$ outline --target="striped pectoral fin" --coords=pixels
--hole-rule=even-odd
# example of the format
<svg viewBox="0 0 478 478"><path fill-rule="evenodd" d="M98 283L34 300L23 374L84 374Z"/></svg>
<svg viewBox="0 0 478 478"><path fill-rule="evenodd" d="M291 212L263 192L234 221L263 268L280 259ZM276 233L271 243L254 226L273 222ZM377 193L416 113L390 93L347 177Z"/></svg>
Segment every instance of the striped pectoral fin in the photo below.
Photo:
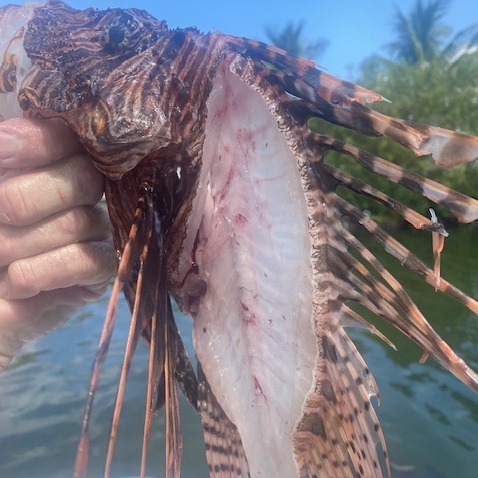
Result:
<svg viewBox="0 0 478 478"><path fill-rule="evenodd" d="M283 90L301 99L289 101L296 104L300 122L311 116L319 117L327 121L356 131L371 136L383 136L391 139L401 144L411 150L418 156L431 154L438 165L444 168L449 168L462 163L470 162L478 158L478 138L441 128L408 121L383 114L373 110L363 105L368 94L371 99L374 93L365 90L359 94L354 93L361 91L359 87L348 90L338 86L334 89L331 76L326 83L331 86L317 88L313 88L304 77L300 78L296 75L279 72L269 71L269 73L259 72L261 76L271 78L270 84L280 84ZM335 79L338 84L342 84L341 80ZM378 94L376 100L383 99ZM317 74L325 75L316 70Z"/></svg>
<svg viewBox="0 0 478 478"><path fill-rule="evenodd" d="M332 104L344 106L354 103L365 104L384 100L382 96L374 92L335 77L324 72L311 67L306 67L304 72L300 77L294 72L289 73L287 67L284 71L278 70L268 71L267 75L270 79L274 78L273 83L277 83L281 85L281 90L285 91L314 105L323 104L324 101ZM263 71L258 73L265 75Z"/></svg>
<svg viewBox="0 0 478 478"><path fill-rule="evenodd" d="M444 168L449 168L459 164L472 161L478 158L478 138L441 128L408 121L384 115L375 111L357 105L354 112L360 112L359 116L367 126L372 128L373 133L387 137L409 148L418 156L431 154L437 164Z"/></svg>
<svg viewBox="0 0 478 478"><path fill-rule="evenodd" d="M355 236L341 225L339 220L328 231L330 239L328 246L328 266L333 272L333 289L331 293L339 296L343 301L348 300L360 303L370 311L382 318L401 331L423 349L425 355L431 355L472 389L478 390L478 376L451 349L434 330L397 280ZM398 241L388 234L374 221L356 208L339 197L334 197L334 206L337 212L348 216L374 235L385 251L399 259L403 266L418 274L432 286L461 302L473 312L478 313L478 302L462 292L443 278L438 281L435 272ZM356 250L365 263L361 263L348 249ZM376 271L376 275L369 270L370 266Z"/></svg>
<svg viewBox="0 0 478 478"><path fill-rule="evenodd" d="M368 184L329 164L324 164L320 166L333 176L339 184L357 193L368 197L390 208L402 217L417 229L426 229L431 226L432 222L422 215L412 209L397 201L389 195L377 190ZM435 225L435 229L443 234L447 234L443 229L439 229L440 224L437 222Z"/></svg>
<svg viewBox="0 0 478 478"><path fill-rule="evenodd" d="M334 268L335 293L339 293L343 300L349 300L359 302L370 311L379 316L401 331L423 349L425 354L431 355L472 389L478 390L478 376L453 351L435 331L397 280L357 238L340 224L336 222L332 242L337 244L329 253L329 265ZM339 211L351 218L374 235L388 253L398 258L403 266L418 274L433 287L458 300L475 313L478 313L478 302L464 293L442 278L437 282L435 273L414 254L380 227L376 222L338 196L334 201ZM353 249L362 257L364 264L352 255L347 249ZM377 275L373 274L365 265L375 269Z"/></svg>
<svg viewBox="0 0 478 478"><path fill-rule="evenodd" d="M229 419L219 404L210 387L199 362L198 363L198 408L204 431L204 438L206 450L206 457L209 469L210 478L241 478L250 477L248 461L243 448L241 438L236 427Z"/></svg>
<svg viewBox="0 0 478 478"><path fill-rule="evenodd" d="M446 208L461 222L469 223L478 219L478 200L472 198L432 180L410 171L392 162L367 152L341 141L322 135L311 133L308 136L308 143L313 150L321 150L325 148L348 156L354 159L366 170L404 187L415 193L419 194ZM349 187L353 181L343 179L346 173L340 172L340 174L332 174L340 182ZM427 229L431 221L426 218L421 228ZM373 197L381 203L392 207L383 200ZM322 153L315 162L322 162ZM354 189L357 193L364 194L360 189ZM415 225L413 221L404 216L405 219ZM370 197L374 195L364 193Z"/></svg>
<svg viewBox="0 0 478 478"><path fill-rule="evenodd" d="M313 388L306 398L299 421L294 434L294 453L301 478L311 478L315 476L339 476L343 478L354 478L354 476L365 476L373 478L382 478L382 462L390 474L385 441L377 417L371 403L371 397L377 394L376 385L357 350L343 329L341 326L333 331L317 333L318 354L314 374ZM382 451L379 450L378 443L381 443Z"/></svg>
<svg viewBox="0 0 478 478"><path fill-rule="evenodd" d="M432 355L444 366L472 389L478 392L478 375L468 367L464 361L460 359L431 326L398 282L359 241L345 230L343 234L349 244L377 270L380 276L393 290L393 296L380 284L375 281L370 273L359 270L360 279L353 279L356 287L360 292L356 299L372 311L396 327L421 347L426 355ZM398 258L403 266L418 274L432 286L461 302L473 312L478 314L478 302L461 291L444 279L436 280L436 273L404 246L381 228L377 223L349 204L338 198L342 210L375 236L388 253ZM342 259L345 264L349 263L356 272L355 259L349 254L349 260Z"/></svg>
<svg viewBox="0 0 478 478"><path fill-rule="evenodd" d="M385 100L380 94L340 79L316 68L315 62L296 56L281 49L252 40L241 38L234 38L234 44L242 46L250 57L255 61L255 72L258 77L267 77L270 84L280 85L280 91L286 92L305 100L314 105L320 104L324 101L340 105L347 105L355 102L363 104ZM271 69L269 65L275 68Z"/></svg>
<svg viewBox="0 0 478 478"><path fill-rule="evenodd" d="M425 357L431 355L472 389L478 390L478 376L451 349L434 330L398 281L341 221L342 216L347 216L374 235L386 252L398 258L403 265L415 272L432 286L458 300L474 312L478 312L478 303L442 278L437 280L437 269L433 270L384 230L372 219L336 194L334 189L341 184L384 204L400 214L415 226L441 235L446 234L441 225L418 214L384 194L317 159L311 161L311 176L309 186L314 221L318 225L314 230L316 268L322 273L316 279L321 282L314 293L314 322L318 353L315 364L312 388L306 397L294 437L296 462L302 478L317 476L338 476L346 478L356 476L382 477L384 468L390 472L382 433L370 401L371 396L377 396L377 387L363 360L343 329L347 326L365 327L380 336L390 345L389 341L349 304L357 303L395 327L421 347ZM436 257L441 251L441 243L435 245ZM378 448L379 442L383 451L383 457Z"/></svg>
<svg viewBox="0 0 478 478"><path fill-rule="evenodd" d="M449 168L465 162L470 162L478 158L478 138L437 127L428 126L428 131L423 140L417 152L418 155L431 154L435 160L437 164L444 168ZM415 125L412 122L411 127Z"/></svg>
<svg viewBox="0 0 478 478"><path fill-rule="evenodd" d="M435 291L437 291L441 281L441 270L440 272L441 264L441 252L443 251L445 239L445 236L437 232L432 232L432 243L434 258L434 267L435 287Z"/></svg>
<svg viewBox="0 0 478 478"><path fill-rule="evenodd" d="M167 295L165 316L160 325L162 340L156 345L164 349L164 391L158 390L158 404L164 396L166 431L166 478L172 476L175 478L180 478L180 467L183 447L182 442L179 401L176 379L176 373L178 353L178 335L172 314L172 310L169 295Z"/></svg>
<svg viewBox="0 0 478 478"><path fill-rule="evenodd" d="M478 138L437 127L435 127L391 117L370 109L358 103L347 105L334 104L322 99L316 103L321 117L330 122L353 129L359 132L372 136L385 136L399 143L413 151L417 156L431 154L439 166L446 168L452 167L458 164L473 161L478 157Z"/></svg>
<svg viewBox="0 0 478 478"><path fill-rule="evenodd" d="M448 233L441 233L435 230L432 230L432 246L434 258L434 264L435 288L436 292L440 283L441 277L440 267L441 261L441 254L444 248L445 241L445 237L448 237ZM431 208L429 209L431 216L431 226L435 226L439 224L437 216L434 210Z"/></svg>
<svg viewBox="0 0 478 478"><path fill-rule="evenodd" d="M188 354L181 337L174 322L173 321L175 333L177 337L177 364L175 372L176 380L180 387L184 395L192 406L197 410L198 398L198 382L195 374Z"/></svg>

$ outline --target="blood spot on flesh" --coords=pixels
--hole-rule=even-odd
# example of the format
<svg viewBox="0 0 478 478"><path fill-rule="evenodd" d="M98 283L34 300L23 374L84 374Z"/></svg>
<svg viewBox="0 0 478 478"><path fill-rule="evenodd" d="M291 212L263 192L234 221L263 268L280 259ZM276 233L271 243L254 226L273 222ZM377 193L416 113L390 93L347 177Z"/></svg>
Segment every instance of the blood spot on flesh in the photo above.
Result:
<svg viewBox="0 0 478 478"><path fill-rule="evenodd" d="M224 107L217 109L215 114L215 118L220 118L224 116L227 110L227 106L224 106Z"/></svg>
<svg viewBox="0 0 478 478"><path fill-rule="evenodd" d="M264 395L262 388L256 376L253 376L254 381L254 385L255 389L257 395Z"/></svg>
<svg viewBox="0 0 478 478"><path fill-rule="evenodd" d="M251 312L246 304L244 304L244 302L240 301L242 309L243 307L244 312L243 317L243 321L249 324L256 324L256 320L255 314Z"/></svg>
<svg viewBox="0 0 478 478"><path fill-rule="evenodd" d="M235 225L239 226L243 226L248 222L247 218L243 215L239 213L234 216L234 219Z"/></svg>
<svg viewBox="0 0 478 478"><path fill-rule="evenodd" d="M256 144L254 140L254 134L251 130L245 129L239 129L237 133L237 138L238 142L241 146L245 155L249 152L255 153L256 149Z"/></svg>

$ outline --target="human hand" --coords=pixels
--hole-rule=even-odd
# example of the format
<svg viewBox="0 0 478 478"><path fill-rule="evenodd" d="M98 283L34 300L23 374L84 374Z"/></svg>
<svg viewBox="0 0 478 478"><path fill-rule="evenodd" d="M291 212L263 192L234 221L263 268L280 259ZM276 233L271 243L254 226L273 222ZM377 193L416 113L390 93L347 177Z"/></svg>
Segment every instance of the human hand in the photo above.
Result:
<svg viewBox="0 0 478 478"><path fill-rule="evenodd" d="M103 294L116 268L109 220L106 212L99 203L104 189L103 175L96 170L71 131L59 120L40 121L23 118L17 118L0 123L0 370L6 366L23 344L59 326L79 307Z"/></svg>

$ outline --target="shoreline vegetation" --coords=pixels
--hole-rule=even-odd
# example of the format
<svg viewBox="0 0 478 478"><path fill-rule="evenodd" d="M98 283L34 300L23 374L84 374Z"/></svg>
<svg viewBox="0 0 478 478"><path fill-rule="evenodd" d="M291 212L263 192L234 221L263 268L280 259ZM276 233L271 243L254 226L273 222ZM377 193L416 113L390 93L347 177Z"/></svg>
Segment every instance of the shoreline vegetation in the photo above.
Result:
<svg viewBox="0 0 478 478"><path fill-rule="evenodd" d="M474 136L478 135L478 22L456 33L445 24L450 0L417 0L411 10L405 14L398 6L390 24L395 34L393 42L380 47L380 54L371 55L355 69L352 82L378 93L390 101L369 105L374 109L387 115L450 129ZM440 169L429 156L417 157L401 146L383 138L365 137L345 128L327 123L317 118L311 118L308 123L312 130L343 141L395 163L422 176L427 177L473 198L478 198L478 161L460 165L448 170ZM350 158L336 153L327 153L326 161L383 192L425 216L429 217L429 207L435 209L439 221L449 228L456 227L457 223L448 212L419 195L368 172ZM303 22L297 25L287 24L281 32L273 34L266 28L267 35L272 43L297 55L317 59L327 47L327 38L309 42L302 37ZM368 210L373 218L382 224L403 227L403 220L387 208L349 191L344 191L342 196L362 210Z"/></svg>

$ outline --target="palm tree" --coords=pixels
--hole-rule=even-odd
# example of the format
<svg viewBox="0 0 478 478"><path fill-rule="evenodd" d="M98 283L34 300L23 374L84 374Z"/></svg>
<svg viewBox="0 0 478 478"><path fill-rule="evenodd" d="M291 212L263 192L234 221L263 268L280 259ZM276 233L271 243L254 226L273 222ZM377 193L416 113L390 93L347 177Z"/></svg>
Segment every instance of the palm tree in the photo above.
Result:
<svg viewBox="0 0 478 478"><path fill-rule="evenodd" d="M304 25L304 21L300 21L295 26L293 22L289 22L281 31L277 32L270 27L266 27L266 33L268 38L271 42L274 45L296 55L305 57L311 59L315 59L321 55L327 47L328 41L325 39L320 39L313 43L304 41L302 32Z"/></svg>
<svg viewBox="0 0 478 478"><path fill-rule="evenodd" d="M409 64L423 66L436 58L440 57L449 61L459 53L459 58L465 53L475 51L474 46L478 39L478 26L475 24L455 34L451 40L444 44L451 31L441 22L450 4L449 0L429 0L426 5L422 0L417 0L411 12L406 16L397 6L397 14L393 22L393 26L397 36L397 40L387 45L395 59L403 61Z"/></svg>

